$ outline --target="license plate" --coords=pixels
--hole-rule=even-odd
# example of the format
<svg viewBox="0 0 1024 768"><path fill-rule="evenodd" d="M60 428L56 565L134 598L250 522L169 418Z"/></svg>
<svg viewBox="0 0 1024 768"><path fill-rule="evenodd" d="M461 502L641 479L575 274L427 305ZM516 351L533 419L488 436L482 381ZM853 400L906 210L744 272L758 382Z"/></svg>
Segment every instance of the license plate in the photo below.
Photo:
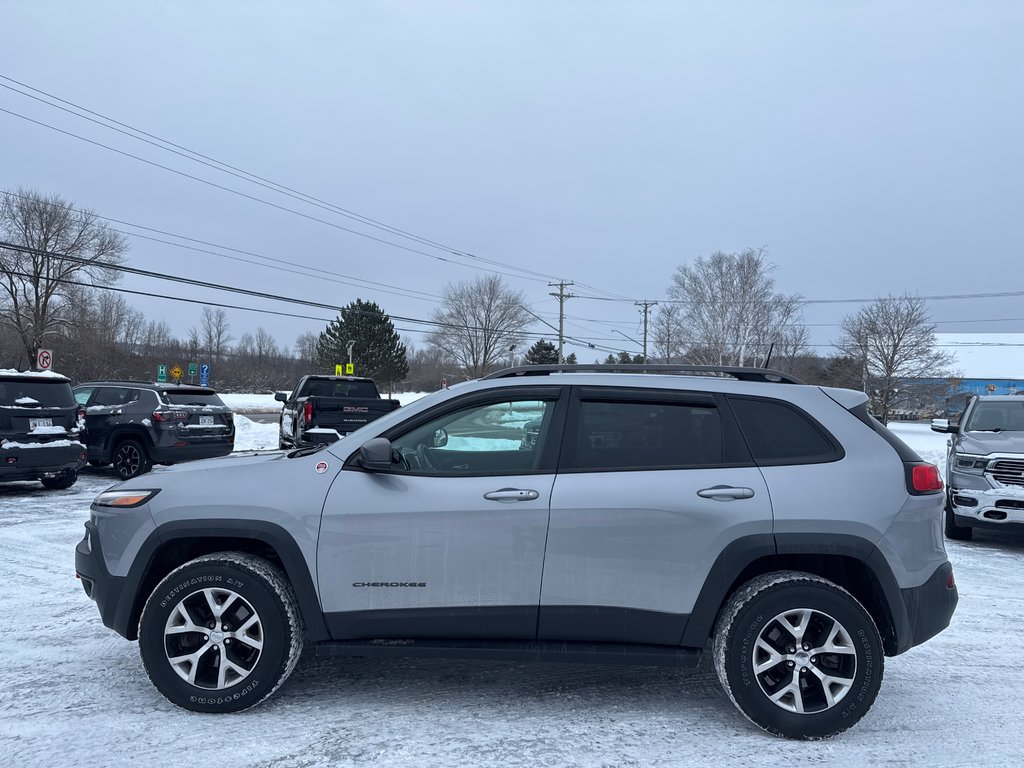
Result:
<svg viewBox="0 0 1024 768"><path fill-rule="evenodd" d="M200 418L200 426L214 426L214 416L201 415Z"/></svg>
<svg viewBox="0 0 1024 768"><path fill-rule="evenodd" d="M44 427L52 427L52 418L36 418L34 419L29 419L29 425L31 430Z"/></svg>

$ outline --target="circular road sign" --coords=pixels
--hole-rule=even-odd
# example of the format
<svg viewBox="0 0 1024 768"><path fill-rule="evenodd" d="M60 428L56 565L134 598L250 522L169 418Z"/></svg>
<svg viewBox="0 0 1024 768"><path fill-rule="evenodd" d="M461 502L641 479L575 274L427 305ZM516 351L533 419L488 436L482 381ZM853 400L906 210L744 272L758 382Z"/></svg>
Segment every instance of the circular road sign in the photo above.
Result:
<svg viewBox="0 0 1024 768"><path fill-rule="evenodd" d="M41 370L50 370L53 362L51 350L41 349L37 355L37 367Z"/></svg>

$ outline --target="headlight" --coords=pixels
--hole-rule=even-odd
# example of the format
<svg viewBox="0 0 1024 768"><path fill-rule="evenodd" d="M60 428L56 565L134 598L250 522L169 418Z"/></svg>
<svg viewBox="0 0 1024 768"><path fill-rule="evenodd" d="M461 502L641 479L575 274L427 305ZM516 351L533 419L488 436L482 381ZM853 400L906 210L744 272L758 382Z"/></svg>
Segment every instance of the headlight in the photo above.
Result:
<svg viewBox="0 0 1024 768"><path fill-rule="evenodd" d="M954 458L954 467L955 471L963 472L973 474L983 474L987 466L988 459L982 457L964 454L957 454Z"/></svg>
<svg viewBox="0 0 1024 768"><path fill-rule="evenodd" d="M93 502L93 506L120 508L130 508L139 506L145 503L158 493L159 489L149 490L119 490L107 491L97 496Z"/></svg>

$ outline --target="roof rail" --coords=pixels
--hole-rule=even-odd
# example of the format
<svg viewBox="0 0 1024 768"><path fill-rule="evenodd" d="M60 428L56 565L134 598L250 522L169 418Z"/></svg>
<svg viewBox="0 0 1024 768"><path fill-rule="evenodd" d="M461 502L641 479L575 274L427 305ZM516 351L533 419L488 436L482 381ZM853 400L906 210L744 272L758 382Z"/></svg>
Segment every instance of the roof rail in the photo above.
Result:
<svg viewBox="0 0 1024 768"><path fill-rule="evenodd" d="M654 364L546 364L544 365L525 365L499 370L482 377L483 380L519 377L524 376L543 376L553 373L572 373L576 372L597 373L642 373L688 375L720 375L729 376L742 381L754 381L771 383L804 384L801 380L776 370L750 367L696 365Z"/></svg>

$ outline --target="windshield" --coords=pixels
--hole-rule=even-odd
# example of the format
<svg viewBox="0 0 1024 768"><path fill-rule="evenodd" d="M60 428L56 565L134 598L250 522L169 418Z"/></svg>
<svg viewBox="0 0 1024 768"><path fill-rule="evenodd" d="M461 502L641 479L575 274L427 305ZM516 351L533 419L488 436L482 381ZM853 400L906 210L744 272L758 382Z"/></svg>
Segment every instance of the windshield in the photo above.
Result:
<svg viewBox="0 0 1024 768"><path fill-rule="evenodd" d="M65 381L49 381L27 378L21 379L0 380L0 406L13 407L70 407L76 404L69 382Z"/></svg>
<svg viewBox="0 0 1024 768"><path fill-rule="evenodd" d="M964 431L987 431L998 432L1005 431L1024 432L1024 399L1020 402L1001 401L997 402L979 402L972 411L964 427Z"/></svg>

